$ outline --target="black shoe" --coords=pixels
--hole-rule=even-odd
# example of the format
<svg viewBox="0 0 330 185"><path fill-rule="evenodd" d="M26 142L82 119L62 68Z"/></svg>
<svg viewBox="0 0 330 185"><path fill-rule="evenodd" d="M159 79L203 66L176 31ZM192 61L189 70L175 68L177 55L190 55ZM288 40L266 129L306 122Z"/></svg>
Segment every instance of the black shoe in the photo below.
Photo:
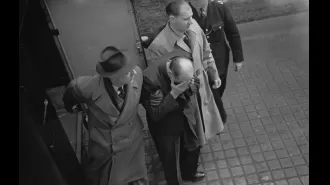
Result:
<svg viewBox="0 0 330 185"><path fill-rule="evenodd" d="M206 176L204 172L200 172L198 170L194 175L186 176L182 176L182 180L186 181L190 181L195 182L203 180L205 177Z"/></svg>

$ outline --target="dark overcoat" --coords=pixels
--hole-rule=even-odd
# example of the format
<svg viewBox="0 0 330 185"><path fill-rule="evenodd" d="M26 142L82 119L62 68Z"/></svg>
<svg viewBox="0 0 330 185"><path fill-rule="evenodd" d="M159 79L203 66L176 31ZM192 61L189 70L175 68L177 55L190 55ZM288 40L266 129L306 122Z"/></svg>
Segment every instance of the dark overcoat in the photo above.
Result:
<svg viewBox="0 0 330 185"><path fill-rule="evenodd" d="M241 62L244 60L242 46L239 31L228 7L223 3L219 1L213 1L208 3L207 10L207 18L205 22L202 22L198 13L196 9L190 4L192 8L193 12L193 17L202 28L210 45L212 52L218 71L218 75L226 75L228 70L230 49L231 49L234 63ZM227 45L226 39L228 40L229 46Z"/></svg>

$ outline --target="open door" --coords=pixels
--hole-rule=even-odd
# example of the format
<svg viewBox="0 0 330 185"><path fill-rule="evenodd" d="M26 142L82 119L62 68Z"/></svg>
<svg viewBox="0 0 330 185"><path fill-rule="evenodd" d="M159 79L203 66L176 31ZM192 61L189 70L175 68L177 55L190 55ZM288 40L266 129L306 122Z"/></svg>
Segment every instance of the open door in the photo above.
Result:
<svg viewBox="0 0 330 185"><path fill-rule="evenodd" d="M138 65L143 69L145 68L145 61L138 31L135 20L134 14L130 0L43 0L52 23L54 32L57 36L62 47L60 48L66 57L66 61L74 77L85 75L92 75L96 74L95 65L102 49L109 45L113 45L121 49L127 50L132 61L137 61Z"/></svg>
<svg viewBox="0 0 330 185"><path fill-rule="evenodd" d="M55 173L60 173L64 180L68 185L83 184L84 177L82 168L75 154L75 150L70 143L70 139L74 137L69 137L58 116L57 111L59 107L53 105L58 103L48 93L48 89L53 89L61 86L65 86L69 83L70 78L64 66L50 30L43 10L40 5L39 1L29 1L27 8L24 12L24 19L20 19L20 23L19 48L19 68L20 104L21 106L21 92L24 99L26 108L23 112L28 115L24 120L32 119L33 123L25 124L20 125L20 130L27 130L30 134L25 132L19 136L22 144L19 149L23 148L25 153L20 160L21 164L25 165L25 170L21 174L26 177L23 183L36 185L55 184L52 182L47 183L38 180L42 180L51 181L49 170L42 161L47 162L51 162L53 167L59 169L54 171L54 175L59 176ZM30 138L31 133L38 140ZM80 127L76 129L72 129L76 134ZM49 158L43 161L42 157ZM26 126L32 128L24 129ZM39 157L39 163L42 165L37 165ZM44 173L48 174L46 179ZM61 182L56 183L61 185Z"/></svg>

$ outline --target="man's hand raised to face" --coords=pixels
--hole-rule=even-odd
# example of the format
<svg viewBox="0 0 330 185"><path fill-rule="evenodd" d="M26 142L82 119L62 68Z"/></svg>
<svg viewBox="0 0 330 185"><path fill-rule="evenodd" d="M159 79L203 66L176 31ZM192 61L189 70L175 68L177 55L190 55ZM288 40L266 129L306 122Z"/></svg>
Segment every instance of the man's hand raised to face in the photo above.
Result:
<svg viewBox="0 0 330 185"><path fill-rule="evenodd" d="M188 89L191 82L192 81L185 81L179 84L175 85L174 83L175 82L171 80L171 92L170 92L171 94L175 99L184 92Z"/></svg>

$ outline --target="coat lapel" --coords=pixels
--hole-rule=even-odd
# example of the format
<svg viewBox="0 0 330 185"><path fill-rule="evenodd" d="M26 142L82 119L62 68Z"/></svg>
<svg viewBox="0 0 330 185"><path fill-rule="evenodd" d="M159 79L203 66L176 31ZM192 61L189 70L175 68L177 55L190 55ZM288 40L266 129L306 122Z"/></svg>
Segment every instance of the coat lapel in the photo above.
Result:
<svg viewBox="0 0 330 185"><path fill-rule="evenodd" d="M136 109L136 105L138 104L139 98L137 90L138 90L138 85L134 79L133 80L133 81L127 85L124 104L123 105L122 111L116 123L121 122L125 119L127 119L129 115L132 115L132 110Z"/></svg>
<svg viewBox="0 0 330 185"><path fill-rule="evenodd" d="M193 31L188 31L189 40L191 49L191 53L195 53L194 52L196 41L196 33Z"/></svg>
<svg viewBox="0 0 330 185"><path fill-rule="evenodd" d="M116 117L120 115L120 113L116 107L113 103L108 94L105 88L103 78L99 77L98 83L94 90L92 98L95 104L103 111L109 115L113 117Z"/></svg>
<svg viewBox="0 0 330 185"><path fill-rule="evenodd" d="M192 53L192 51L183 40L184 39L181 39L177 41L177 45L186 51L190 53Z"/></svg>
<svg viewBox="0 0 330 185"><path fill-rule="evenodd" d="M181 39L177 41L177 45L186 51L190 53L193 53L195 47L196 41L196 33L193 31L188 30L187 32L188 34L190 47L188 46L187 45L183 40L184 39Z"/></svg>

